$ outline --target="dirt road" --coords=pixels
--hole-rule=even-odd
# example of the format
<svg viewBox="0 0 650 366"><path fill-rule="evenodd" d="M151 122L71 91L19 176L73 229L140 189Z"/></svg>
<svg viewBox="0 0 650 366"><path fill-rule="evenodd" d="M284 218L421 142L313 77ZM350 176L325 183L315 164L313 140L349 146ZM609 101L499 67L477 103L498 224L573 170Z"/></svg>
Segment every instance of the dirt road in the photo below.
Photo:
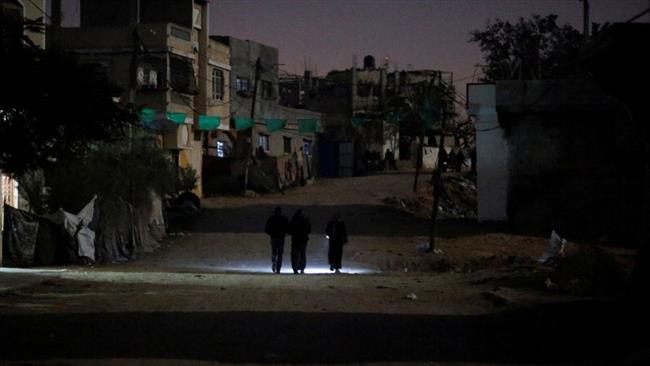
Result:
<svg viewBox="0 0 650 366"><path fill-rule="evenodd" d="M346 363L397 364L514 364L599 362L609 364L645 359L648 355L641 339L634 335L648 325L647 317L633 304L573 297L524 287L512 287L512 268L526 270L546 246L547 238L517 235L467 222L441 222L437 254L419 254L415 246L426 241L430 222L381 203L385 197L411 195L412 174L394 174L326 180L282 194L273 194L255 198L223 197L204 199L202 213L183 234L170 237L158 251L128 263L73 268L48 272L0 273L0 364L100 364L165 365L241 363L326 364ZM307 253L309 275L290 275L289 243L286 247L283 274L271 274L269 240L262 230L267 217L277 205L290 215L301 207L312 221L313 231ZM329 273L326 257L327 247L323 231L328 216L339 211L348 225L350 242L344 251L344 275ZM544 272L532 279L543 288Z"/></svg>

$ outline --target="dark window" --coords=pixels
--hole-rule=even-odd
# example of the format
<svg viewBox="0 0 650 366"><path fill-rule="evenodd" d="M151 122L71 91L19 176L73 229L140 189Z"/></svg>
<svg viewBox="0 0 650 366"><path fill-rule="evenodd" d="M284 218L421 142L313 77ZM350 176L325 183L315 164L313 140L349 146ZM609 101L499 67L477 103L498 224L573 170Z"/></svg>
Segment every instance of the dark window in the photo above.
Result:
<svg viewBox="0 0 650 366"><path fill-rule="evenodd" d="M187 58L174 55L170 55L170 80L171 86L175 91L187 94L196 94L197 90L196 80L195 78L192 60Z"/></svg>
<svg viewBox="0 0 650 366"><path fill-rule="evenodd" d="M172 26L170 31L171 35L177 38L187 41L191 41L191 35L190 31Z"/></svg>
<svg viewBox="0 0 650 366"><path fill-rule="evenodd" d="M223 100L224 88L224 84L223 71L215 68L212 71L212 91L213 99L218 100Z"/></svg>
<svg viewBox="0 0 650 366"><path fill-rule="evenodd" d="M273 98L273 85L272 83L268 81L262 80L262 96L265 98Z"/></svg>
<svg viewBox="0 0 650 366"><path fill-rule="evenodd" d="M291 140L293 140L289 137L283 137L284 147L284 152L287 153L291 153Z"/></svg>

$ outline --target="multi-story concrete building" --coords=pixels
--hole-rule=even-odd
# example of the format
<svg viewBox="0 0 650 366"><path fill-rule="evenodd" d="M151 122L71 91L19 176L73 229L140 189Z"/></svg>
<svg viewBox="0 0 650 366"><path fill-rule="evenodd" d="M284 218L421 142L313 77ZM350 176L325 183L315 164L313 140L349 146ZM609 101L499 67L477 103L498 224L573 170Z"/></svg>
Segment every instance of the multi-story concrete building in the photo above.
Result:
<svg viewBox="0 0 650 366"><path fill-rule="evenodd" d="M253 149L257 150L261 147L264 152L271 156L280 156L298 151L302 148L305 154L310 154L315 142L315 132L299 132L299 120L316 119L320 120L322 114L308 110L292 108L279 104L278 49L254 41L238 39L230 36L214 36L213 40L229 47L230 51L230 62L232 69L229 82L230 88L230 118L241 117L253 118L254 124L250 130L241 130L236 134L230 134L233 138L239 141L251 139ZM266 122L273 119L286 121L286 125L280 130L270 133ZM234 156L241 158L252 148L245 143L238 143L233 152ZM257 78L257 95L253 99L253 92ZM250 113L255 101L254 116Z"/></svg>
<svg viewBox="0 0 650 366"><path fill-rule="evenodd" d="M451 80L442 80L446 73L436 70L414 70L389 72L387 63L376 67L374 56L365 56L363 62L363 68L358 68L355 56L352 68L340 71L336 70L330 71L326 77L314 77L310 71L306 71L304 76L284 76L280 82L281 104L322 112L324 139L321 144L324 148L327 140L335 145L354 143L354 152L357 160L367 151L383 152L390 149L398 159L415 161L415 137L412 131L392 123L387 118L387 114L392 108L391 104L401 98L412 97L418 89L432 81L451 83ZM342 162L343 157L336 157L336 161ZM335 167L334 171L342 171Z"/></svg>
<svg viewBox="0 0 650 366"><path fill-rule="evenodd" d="M216 127L212 122L210 135L215 136L221 131L229 131L228 114L229 94L226 82L230 77L229 48L209 39L209 2L200 0L164 1L142 0L109 0L103 1L81 0L80 5L80 26L75 28L61 28L54 17L48 44L77 54L83 62L100 65L111 81L125 91L120 102L134 104L136 108L152 111L154 124L164 123L165 127L160 134L161 147L169 150L178 166L195 168L200 179L202 173L202 160L204 149L209 140L201 125L206 117L224 121ZM60 5L60 1L53 1L53 14ZM200 183L194 193L202 195Z"/></svg>

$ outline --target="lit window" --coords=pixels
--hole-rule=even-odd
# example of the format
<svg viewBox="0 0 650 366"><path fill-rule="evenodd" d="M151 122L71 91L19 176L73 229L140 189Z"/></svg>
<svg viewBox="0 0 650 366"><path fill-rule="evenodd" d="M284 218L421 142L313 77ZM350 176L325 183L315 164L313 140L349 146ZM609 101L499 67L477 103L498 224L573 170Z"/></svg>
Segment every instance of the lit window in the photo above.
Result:
<svg viewBox="0 0 650 366"><path fill-rule="evenodd" d="M258 146L263 148L264 151L267 152L270 150L269 147L269 136L267 135L261 134L259 135Z"/></svg>
<svg viewBox="0 0 650 366"><path fill-rule="evenodd" d="M238 77L236 79L236 91L239 92L246 92L250 90L250 82L248 78Z"/></svg>
<svg viewBox="0 0 650 366"><path fill-rule="evenodd" d="M221 158L225 157L225 143L222 141L217 141L216 146L216 151L217 157Z"/></svg>

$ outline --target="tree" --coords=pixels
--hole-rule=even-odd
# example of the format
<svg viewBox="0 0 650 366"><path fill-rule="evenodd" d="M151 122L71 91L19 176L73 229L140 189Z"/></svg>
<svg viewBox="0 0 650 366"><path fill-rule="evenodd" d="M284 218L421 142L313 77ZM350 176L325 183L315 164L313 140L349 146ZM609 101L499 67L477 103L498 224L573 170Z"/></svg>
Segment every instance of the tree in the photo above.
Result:
<svg viewBox="0 0 650 366"><path fill-rule="evenodd" d="M535 80L567 77L576 72L575 58L582 44L582 36L579 31L569 25L558 26L557 21L557 15L549 15L545 17L533 14L532 19L519 18L518 22L514 24L498 19L493 23L488 23L485 30L476 30L471 33L470 42L478 43L483 54L485 63L483 67L484 81L516 79L528 79Z"/></svg>
<svg viewBox="0 0 650 366"><path fill-rule="evenodd" d="M138 209L145 208L150 205L152 192L163 198L176 195L179 191L186 188L188 177L193 172L185 172L183 177L170 159L169 152L158 148L151 137L143 136L132 139L130 148L125 140L97 144L83 154L59 160L45 170L45 178L50 190L47 200L49 212L60 207L72 212L78 212L94 195L111 200L123 199Z"/></svg>
<svg viewBox="0 0 650 366"><path fill-rule="evenodd" d="M25 44L22 48L0 51L3 66L0 70L0 161L0 170L17 177L27 171L44 167L57 160L83 153L92 143L123 137L128 126L137 120L137 115L116 103L114 98L120 91L108 82L108 75L97 65L79 65L73 55L52 51L45 51Z"/></svg>

